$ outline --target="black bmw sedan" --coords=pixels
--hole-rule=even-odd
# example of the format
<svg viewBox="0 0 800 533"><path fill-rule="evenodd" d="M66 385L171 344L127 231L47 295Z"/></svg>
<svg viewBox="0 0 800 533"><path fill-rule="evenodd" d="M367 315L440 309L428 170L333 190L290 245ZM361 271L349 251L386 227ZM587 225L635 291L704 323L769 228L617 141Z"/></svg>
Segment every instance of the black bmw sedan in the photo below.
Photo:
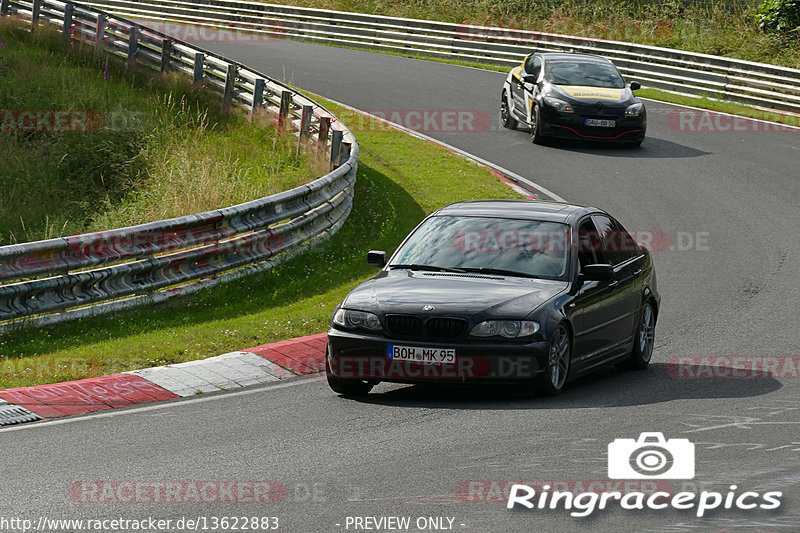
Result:
<svg viewBox="0 0 800 533"><path fill-rule="evenodd" d="M510 70L502 88L500 102L500 120L504 127L514 129L521 123L528 127L532 141L538 144L550 137L622 142L631 146L639 146L645 137L647 121L645 105L632 92L641 86L633 81L629 87L615 65L609 60L599 56L562 53L534 53L526 57L521 65Z"/></svg>
<svg viewBox="0 0 800 533"><path fill-rule="evenodd" d="M334 311L330 324L326 362L327 379L333 391L345 395L367 394L380 381L407 383L432 382L515 384L550 395L558 394L569 378L608 363L622 363L643 370L650 362L660 301L651 255L612 216L596 208L527 200L491 200L454 203L431 214L414 229L388 261L385 251L369 251L368 262L382 271L354 289Z"/></svg>

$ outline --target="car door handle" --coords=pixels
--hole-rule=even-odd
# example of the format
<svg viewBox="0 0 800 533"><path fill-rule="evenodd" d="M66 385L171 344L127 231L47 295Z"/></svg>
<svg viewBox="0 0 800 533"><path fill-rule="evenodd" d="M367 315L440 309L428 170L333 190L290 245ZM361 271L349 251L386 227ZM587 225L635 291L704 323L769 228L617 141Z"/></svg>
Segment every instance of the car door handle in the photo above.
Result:
<svg viewBox="0 0 800 533"><path fill-rule="evenodd" d="M614 289L618 286L619 282L620 281L615 280L611 282L610 282L608 286L609 288L613 290Z"/></svg>
<svg viewBox="0 0 800 533"><path fill-rule="evenodd" d="M633 272L633 276L637 278L641 276L643 272L643 270L642 269L638 269Z"/></svg>

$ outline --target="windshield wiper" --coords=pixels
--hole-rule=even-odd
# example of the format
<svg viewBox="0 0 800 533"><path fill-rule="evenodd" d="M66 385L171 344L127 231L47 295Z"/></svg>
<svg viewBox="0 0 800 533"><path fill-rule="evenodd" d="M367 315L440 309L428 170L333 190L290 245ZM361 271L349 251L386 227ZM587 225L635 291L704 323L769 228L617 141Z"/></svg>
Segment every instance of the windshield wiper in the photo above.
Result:
<svg viewBox="0 0 800 533"><path fill-rule="evenodd" d="M413 270L438 271L443 272L464 273L465 270L456 268L422 264L393 264L388 266L391 268L399 268Z"/></svg>
<svg viewBox="0 0 800 533"><path fill-rule="evenodd" d="M491 274L513 276L519 277L534 278L540 278L540 276L523 272L505 269L485 267L464 267L463 271L469 272L473 272L487 274Z"/></svg>

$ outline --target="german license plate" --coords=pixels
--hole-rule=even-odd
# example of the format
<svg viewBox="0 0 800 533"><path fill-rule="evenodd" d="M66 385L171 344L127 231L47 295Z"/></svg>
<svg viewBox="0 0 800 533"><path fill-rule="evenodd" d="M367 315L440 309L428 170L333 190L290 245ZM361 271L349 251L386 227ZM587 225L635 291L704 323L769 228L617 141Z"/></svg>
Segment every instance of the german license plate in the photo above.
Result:
<svg viewBox="0 0 800 533"><path fill-rule="evenodd" d="M456 361L455 349L432 348L428 348L409 346L387 345L387 358L399 361L410 361L428 364L454 364Z"/></svg>
<svg viewBox="0 0 800 533"><path fill-rule="evenodd" d="M589 126L610 127L615 127L616 125L615 120L595 119L585 119L585 125Z"/></svg>

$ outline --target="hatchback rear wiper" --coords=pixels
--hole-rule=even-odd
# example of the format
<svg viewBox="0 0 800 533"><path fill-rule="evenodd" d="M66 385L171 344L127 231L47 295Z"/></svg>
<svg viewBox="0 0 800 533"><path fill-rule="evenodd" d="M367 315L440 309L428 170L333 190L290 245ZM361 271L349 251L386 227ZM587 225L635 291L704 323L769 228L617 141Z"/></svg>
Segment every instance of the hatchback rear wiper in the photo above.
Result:
<svg viewBox="0 0 800 533"><path fill-rule="evenodd" d="M528 273L505 269L485 267L464 267L463 270L467 272L473 272L487 274L503 275L520 277L533 278L539 278L540 276L533 275Z"/></svg>
<svg viewBox="0 0 800 533"><path fill-rule="evenodd" d="M388 266L391 268L400 268L412 270L438 271L445 272L461 273L465 272L465 270L449 267L445 267L433 265L417 264L393 264Z"/></svg>

